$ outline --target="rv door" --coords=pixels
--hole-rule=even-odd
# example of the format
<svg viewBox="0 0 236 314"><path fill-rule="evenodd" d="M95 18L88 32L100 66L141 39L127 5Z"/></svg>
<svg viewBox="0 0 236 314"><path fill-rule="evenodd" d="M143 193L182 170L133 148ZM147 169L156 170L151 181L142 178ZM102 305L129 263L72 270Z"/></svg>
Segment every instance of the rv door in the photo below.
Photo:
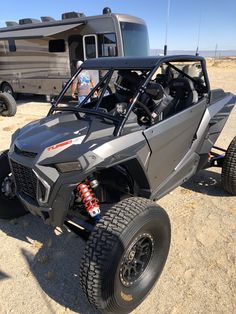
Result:
<svg viewBox="0 0 236 314"><path fill-rule="evenodd" d="M92 58L97 58L98 56L98 44L97 35L93 34L89 34L91 35L84 35L83 38L83 42L84 60L86 60Z"/></svg>
<svg viewBox="0 0 236 314"><path fill-rule="evenodd" d="M84 35L83 38L83 42L84 60L86 60L92 58L97 58L98 56L98 42L97 35L93 34L89 34L91 35ZM91 74L96 85L97 82L98 84L99 78L99 72L96 70L91 70Z"/></svg>

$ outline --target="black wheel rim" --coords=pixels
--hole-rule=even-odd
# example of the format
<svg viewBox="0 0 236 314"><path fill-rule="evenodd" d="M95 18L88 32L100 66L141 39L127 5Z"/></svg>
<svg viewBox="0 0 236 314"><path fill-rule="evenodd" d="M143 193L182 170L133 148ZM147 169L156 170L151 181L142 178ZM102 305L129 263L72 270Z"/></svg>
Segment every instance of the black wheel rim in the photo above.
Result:
<svg viewBox="0 0 236 314"><path fill-rule="evenodd" d="M123 256L121 263L119 274L121 282L124 286L129 287L136 283L137 281L142 275L145 271L153 255L154 247L154 243L153 239L151 235L147 233L143 233L136 238L129 247Z"/></svg>

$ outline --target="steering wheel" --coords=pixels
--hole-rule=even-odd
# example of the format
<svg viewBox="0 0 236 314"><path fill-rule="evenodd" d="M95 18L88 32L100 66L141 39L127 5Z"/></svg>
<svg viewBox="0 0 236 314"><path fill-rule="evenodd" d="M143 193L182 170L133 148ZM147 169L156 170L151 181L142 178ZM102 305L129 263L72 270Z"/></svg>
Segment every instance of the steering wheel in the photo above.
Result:
<svg viewBox="0 0 236 314"><path fill-rule="evenodd" d="M146 116L139 117L137 113L135 112L137 114L139 122L142 124L146 124L151 125L152 123L152 119L153 121L152 115L149 109L146 105L141 102L137 100L135 106L136 104L138 105L145 111L146 115ZM147 118L147 121L142 121L141 119L143 118ZM137 110L141 109L136 107L135 109Z"/></svg>

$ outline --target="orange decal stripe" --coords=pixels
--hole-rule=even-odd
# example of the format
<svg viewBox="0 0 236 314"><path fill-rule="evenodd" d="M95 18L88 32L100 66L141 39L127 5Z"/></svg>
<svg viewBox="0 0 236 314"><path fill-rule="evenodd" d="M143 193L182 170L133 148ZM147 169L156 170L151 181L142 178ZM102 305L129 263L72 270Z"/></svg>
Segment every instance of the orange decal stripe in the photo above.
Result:
<svg viewBox="0 0 236 314"><path fill-rule="evenodd" d="M69 140L62 142L49 147L48 146L48 151L51 151L67 145L70 145L72 142L72 140Z"/></svg>

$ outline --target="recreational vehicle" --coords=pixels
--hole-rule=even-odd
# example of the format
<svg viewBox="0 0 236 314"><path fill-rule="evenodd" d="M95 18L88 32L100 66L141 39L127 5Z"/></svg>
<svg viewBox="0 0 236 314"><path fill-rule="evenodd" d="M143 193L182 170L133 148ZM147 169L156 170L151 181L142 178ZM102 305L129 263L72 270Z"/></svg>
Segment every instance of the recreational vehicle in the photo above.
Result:
<svg viewBox="0 0 236 314"><path fill-rule="evenodd" d="M6 22L6 27L0 29L0 90L15 95L18 93L26 93L50 95L57 95L60 91L64 83L75 73L77 61L91 58L111 56L144 56L149 54L149 44L147 28L144 21L142 19L124 14L113 14L109 8L104 8L101 15L87 17L82 13L73 12L63 13L61 20L55 20L50 17L41 17L41 21L29 18L20 19L18 23L14 22Z"/></svg>

